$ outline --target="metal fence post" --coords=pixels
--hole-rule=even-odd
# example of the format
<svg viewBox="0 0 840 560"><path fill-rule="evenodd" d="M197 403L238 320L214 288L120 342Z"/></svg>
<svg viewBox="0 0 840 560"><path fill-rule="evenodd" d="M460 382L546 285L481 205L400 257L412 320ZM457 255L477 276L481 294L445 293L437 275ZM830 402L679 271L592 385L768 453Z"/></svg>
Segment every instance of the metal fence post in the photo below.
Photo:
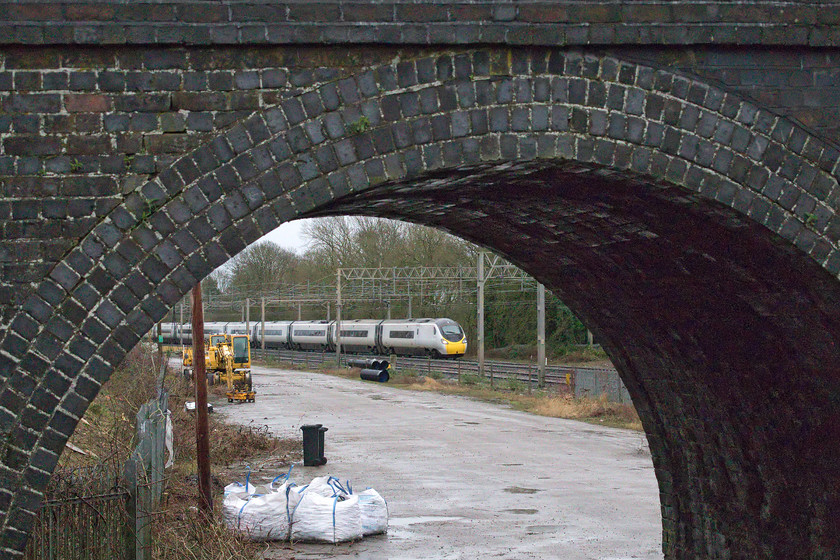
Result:
<svg viewBox="0 0 840 560"><path fill-rule="evenodd" d="M528 376L527 380L528 384L528 394L530 395L532 391L532 364L528 363Z"/></svg>
<svg viewBox="0 0 840 560"><path fill-rule="evenodd" d="M164 488L164 470L165 440L168 404L168 395L166 391L161 391L160 397L142 405L136 416L138 444L125 466L124 474L129 490L127 509L129 520L126 529L134 534L134 539L128 539L126 554L130 560L152 560L151 517L159 504Z"/></svg>

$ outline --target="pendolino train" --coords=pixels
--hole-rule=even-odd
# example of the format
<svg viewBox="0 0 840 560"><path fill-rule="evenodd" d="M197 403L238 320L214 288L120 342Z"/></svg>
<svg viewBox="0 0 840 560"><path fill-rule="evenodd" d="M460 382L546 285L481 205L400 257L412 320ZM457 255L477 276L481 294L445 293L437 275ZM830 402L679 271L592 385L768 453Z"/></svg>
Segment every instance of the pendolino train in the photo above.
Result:
<svg viewBox="0 0 840 560"><path fill-rule="evenodd" d="M467 341L463 330L457 322L446 318L422 318L397 320L342 320L341 325L341 344L344 351L351 353L391 354L457 358L465 354L467 346ZM274 321L265 323L264 333L260 322L251 322L249 333L253 347L260 347L264 338L266 348L276 348L300 350L335 351L335 321ZM192 342L191 324L162 323L162 334L166 343L180 344L182 331L185 345ZM246 322L208 322L204 324L205 336L216 334L246 334Z"/></svg>

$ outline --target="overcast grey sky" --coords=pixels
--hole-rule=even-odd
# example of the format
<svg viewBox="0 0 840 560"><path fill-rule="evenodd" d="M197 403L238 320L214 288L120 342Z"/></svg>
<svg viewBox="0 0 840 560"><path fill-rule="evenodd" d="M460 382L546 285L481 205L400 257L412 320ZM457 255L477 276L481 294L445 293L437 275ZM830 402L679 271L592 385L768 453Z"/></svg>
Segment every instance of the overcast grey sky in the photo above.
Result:
<svg viewBox="0 0 840 560"><path fill-rule="evenodd" d="M302 229L304 223L311 221L311 219L304 219L285 223L261 239L262 240L269 240L285 248L293 251L298 254L302 254L306 247L306 241L303 236Z"/></svg>

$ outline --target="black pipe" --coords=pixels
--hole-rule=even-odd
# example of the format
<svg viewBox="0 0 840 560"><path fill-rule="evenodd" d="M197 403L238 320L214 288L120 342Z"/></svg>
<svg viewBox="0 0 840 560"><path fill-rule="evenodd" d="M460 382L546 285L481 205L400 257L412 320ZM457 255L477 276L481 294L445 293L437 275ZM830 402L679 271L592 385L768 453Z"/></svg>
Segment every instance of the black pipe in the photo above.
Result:
<svg viewBox="0 0 840 560"><path fill-rule="evenodd" d="M388 381L390 377L388 371L385 369L381 370L375 369L363 369L360 373L361 379L370 381L374 381L384 383Z"/></svg>
<svg viewBox="0 0 840 560"><path fill-rule="evenodd" d="M364 369L379 370L386 370L389 366L389 360L372 358L355 358L347 360L347 365L351 367L356 367Z"/></svg>

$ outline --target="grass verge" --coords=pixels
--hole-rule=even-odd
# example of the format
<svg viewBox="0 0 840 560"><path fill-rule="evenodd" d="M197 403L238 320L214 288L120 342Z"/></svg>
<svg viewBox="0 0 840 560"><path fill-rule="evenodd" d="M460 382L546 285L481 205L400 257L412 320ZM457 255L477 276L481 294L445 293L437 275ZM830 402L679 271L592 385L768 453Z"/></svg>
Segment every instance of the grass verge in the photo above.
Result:
<svg viewBox="0 0 840 560"><path fill-rule="evenodd" d="M247 541L225 527L221 520L222 492L225 484L241 479L245 464L262 467L276 473L284 472L292 462L300 460L300 440L282 440L273 436L265 426L241 426L225 423L220 415L210 414L209 419L212 482L214 493L214 522L208 523L195 509L198 502L194 413L185 411L184 402L194 400L194 387L179 374L181 368L173 368L164 379L168 389L176 456L175 464L167 472L166 489L153 523L154 545L152 557L162 560L251 560L259 558L266 545ZM108 460L123 462L135 447L135 415L140 406L155 396L157 364L152 349L141 345L130 353L90 406L61 457L60 466L69 468L91 465ZM274 547L273 558L282 559L282 548Z"/></svg>
<svg viewBox="0 0 840 560"><path fill-rule="evenodd" d="M524 382L501 380L492 388L488 382L473 374L462 374L460 382L429 376L408 369L391 375L389 385L408 390L431 391L446 394L458 395L498 404L508 405L518 410L544 416L578 420L594 424L643 431L642 424L634 407L629 404L607 402L606 395L598 399L575 398L566 391L534 390L529 393ZM336 368L334 364L323 366L314 365L294 366L280 360L262 359L254 360L254 364L317 372L359 380L359 370L350 368Z"/></svg>

